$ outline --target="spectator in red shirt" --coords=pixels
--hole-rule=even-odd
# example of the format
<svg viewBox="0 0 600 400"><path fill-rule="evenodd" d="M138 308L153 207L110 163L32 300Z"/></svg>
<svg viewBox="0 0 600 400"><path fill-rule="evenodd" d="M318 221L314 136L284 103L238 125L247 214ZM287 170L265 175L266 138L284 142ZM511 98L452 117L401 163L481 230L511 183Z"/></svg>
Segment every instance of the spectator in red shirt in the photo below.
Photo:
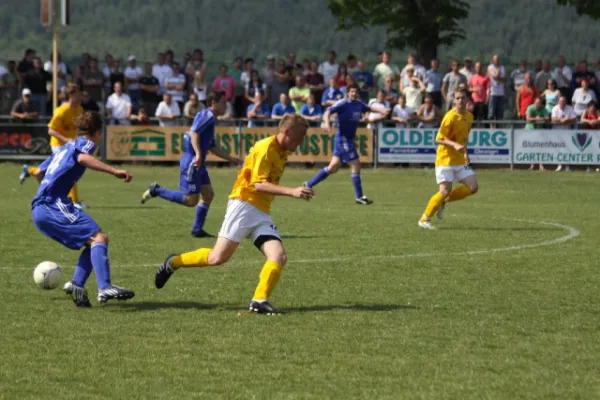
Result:
<svg viewBox="0 0 600 400"><path fill-rule="evenodd" d="M473 112L475 119L483 120L487 117L488 113L490 78L484 71L480 62L476 62L474 73L471 77L469 83L469 90L473 103L474 108Z"/></svg>
<svg viewBox="0 0 600 400"><path fill-rule="evenodd" d="M347 65L344 63L340 63L338 68L338 72L335 76L337 79L340 90L344 92L347 85L348 85L347 81L348 75Z"/></svg>
<svg viewBox="0 0 600 400"><path fill-rule="evenodd" d="M600 115L598 111L596 101L591 100L588 104L588 106L581 116L580 123L581 121L581 126L585 129L595 130L600 128Z"/></svg>
<svg viewBox="0 0 600 400"><path fill-rule="evenodd" d="M534 104L537 93L531 73L526 73L524 77L524 83L518 88L517 93L516 101L517 109L516 111L519 118L525 118L526 116L527 107Z"/></svg>
<svg viewBox="0 0 600 400"><path fill-rule="evenodd" d="M236 84L234 78L227 74L228 69L226 65L222 64L219 68L219 75L214 81L212 85L213 91L224 91L228 102L231 103L234 101L236 93Z"/></svg>

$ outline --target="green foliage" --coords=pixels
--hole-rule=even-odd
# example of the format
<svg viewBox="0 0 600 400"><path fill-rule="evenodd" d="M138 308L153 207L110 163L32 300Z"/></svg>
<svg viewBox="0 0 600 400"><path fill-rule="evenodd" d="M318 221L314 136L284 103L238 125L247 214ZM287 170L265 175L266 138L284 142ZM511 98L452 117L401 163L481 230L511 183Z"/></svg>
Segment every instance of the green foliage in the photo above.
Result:
<svg viewBox="0 0 600 400"><path fill-rule="evenodd" d="M574 6L578 14L583 15L587 15L595 19L600 19L600 2L596 0L557 0L558 3L562 5L567 5Z"/></svg>
<svg viewBox="0 0 600 400"><path fill-rule="evenodd" d="M299 57L316 57L323 59L328 50L335 49L342 57L351 51L373 63L377 52L385 47L388 38L385 27L356 28L349 31L336 31L337 22L328 9L328 0L177 0L176 8L172 3L156 0L88 0L72 2L72 26L61 29L60 50L66 60L75 64L82 52L87 51L101 58L108 52L122 59L133 53L141 60L155 61L157 51L172 48L179 60L185 52L197 47L203 48L211 67L221 62L229 62L237 55L263 57L270 53L283 57L288 51L295 51ZM521 59L547 58L555 60L562 53L571 61L582 58L594 59L598 57L597 48L600 26L587 16L580 17L573 6L559 6L554 0L520 0L511 2L494 0L470 0L469 17L455 28L464 30L466 38L438 49L441 60L465 56L487 60L492 53L500 53L507 63L514 63ZM39 23L39 1L1 0L0 5L0 46L3 59L19 59L26 47L34 47L43 58L47 58L51 48L51 35ZM396 52L392 59L399 62L411 48ZM424 19L416 21L429 30L433 21ZM430 7L433 2L421 1Z"/></svg>
<svg viewBox="0 0 600 400"><path fill-rule="evenodd" d="M469 11L469 3L462 0L440 0L433 2L424 2L417 0L384 0L369 2L362 0L329 0L328 6L333 15L337 18L337 29L342 30L348 30L353 28L357 25L364 28L372 26L385 26L387 33L387 47L396 49L417 48L427 64L431 58L437 57L437 50L440 45L452 45L457 41L466 38L465 31L459 22L467 18Z"/></svg>

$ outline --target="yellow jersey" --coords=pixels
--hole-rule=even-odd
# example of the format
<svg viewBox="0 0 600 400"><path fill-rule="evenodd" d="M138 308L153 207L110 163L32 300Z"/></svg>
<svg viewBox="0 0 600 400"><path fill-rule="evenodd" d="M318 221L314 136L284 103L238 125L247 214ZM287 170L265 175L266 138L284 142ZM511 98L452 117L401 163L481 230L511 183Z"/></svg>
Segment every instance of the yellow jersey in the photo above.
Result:
<svg viewBox="0 0 600 400"><path fill-rule="evenodd" d="M458 113L454 108L445 114L435 140L449 139L464 146L466 151L467 143L472 124L474 119L473 114L468 111L462 114ZM467 162L466 157L466 153L458 152L454 147L443 145L438 145L435 166L454 166L465 165Z"/></svg>
<svg viewBox="0 0 600 400"><path fill-rule="evenodd" d="M256 192L254 184L262 182L269 182L275 184L279 184L289 153L280 149L276 139L276 135L257 141L245 159L243 166L238 175L229 199L239 199L249 203L265 213L269 214L271 204L274 199L274 195Z"/></svg>
<svg viewBox="0 0 600 400"><path fill-rule="evenodd" d="M77 136L77 129L75 123L75 119L83 113L83 108L79 106L72 108L68 103L57 107L51 120L48 125L49 128L58 132L62 135L68 138L75 139ZM51 136L50 143L51 146L61 146L65 144L54 136Z"/></svg>

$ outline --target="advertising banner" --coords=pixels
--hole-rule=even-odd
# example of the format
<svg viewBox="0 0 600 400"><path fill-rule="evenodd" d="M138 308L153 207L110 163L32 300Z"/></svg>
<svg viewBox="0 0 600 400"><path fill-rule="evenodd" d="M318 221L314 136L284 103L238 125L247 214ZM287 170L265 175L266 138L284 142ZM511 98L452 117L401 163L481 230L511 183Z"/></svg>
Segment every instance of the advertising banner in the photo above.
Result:
<svg viewBox="0 0 600 400"><path fill-rule="evenodd" d="M108 126L106 136L106 159L110 161L179 161L184 148L183 136L190 127L126 126ZM235 155L239 146L239 140L236 127L215 127L215 142L226 153ZM209 153L206 161L217 161L221 159Z"/></svg>
<svg viewBox="0 0 600 400"><path fill-rule="evenodd" d="M600 131L592 130L514 130L514 164L529 164L533 163L583 165L600 164Z"/></svg>
<svg viewBox="0 0 600 400"><path fill-rule="evenodd" d="M403 129L387 128L380 130L378 140L378 163L435 163L436 147L435 138L437 134L438 128L425 129L409 128ZM510 164L511 158L511 131L507 129L473 129L470 133L467 148L471 163L500 164Z"/></svg>
<svg viewBox="0 0 600 400"><path fill-rule="evenodd" d="M18 156L25 158L28 156L45 156L51 154L49 143L48 129L46 125L40 124L0 124L0 159L14 158Z"/></svg>
<svg viewBox="0 0 600 400"><path fill-rule="evenodd" d="M333 129L328 134L324 129L318 128L309 128L307 135L304 141L297 149L295 153L290 155L288 159L289 162L311 162L320 163L329 162L333 154L334 137L335 133ZM362 163L373 163L373 131L369 129L359 128L357 131L355 144ZM257 127L253 128L242 128L242 146L243 156L247 155L254 143L264 138L277 133L278 129L274 127Z"/></svg>

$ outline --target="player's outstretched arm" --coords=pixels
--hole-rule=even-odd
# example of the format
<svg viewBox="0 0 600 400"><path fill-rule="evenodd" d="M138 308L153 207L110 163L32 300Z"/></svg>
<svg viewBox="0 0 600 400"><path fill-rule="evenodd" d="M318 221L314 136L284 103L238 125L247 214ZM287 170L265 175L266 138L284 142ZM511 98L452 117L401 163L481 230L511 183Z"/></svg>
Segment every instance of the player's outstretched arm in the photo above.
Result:
<svg viewBox="0 0 600 400"><path fill-rule="evenodd" d="M277 196L286 196L300 199L309 200L315 195L312 189L304 186L292 188L278 185L268 182L259 182L254 184L254 187L257 192L269 194Z"/></svg>
<svg viewBox="0 0 600 400"><path fill-rule="evenodd" d="M114 176L120 179L122 179L126 182L130 182L134 177L126 170L118 170L98 160L92 156L87 154L79 154L78 159L78 163L87 168L97 171L106 173Z"/></svg>
<svg viewBox="0 0 600 400"><path fill-rule="evenodd" d="M238 164L241 162L240 161L237 157L233 157L226 153L222 151L219 147L215 146L213 146L209 151L218 157L228 161L232 163L233 164Z"/></svg>

